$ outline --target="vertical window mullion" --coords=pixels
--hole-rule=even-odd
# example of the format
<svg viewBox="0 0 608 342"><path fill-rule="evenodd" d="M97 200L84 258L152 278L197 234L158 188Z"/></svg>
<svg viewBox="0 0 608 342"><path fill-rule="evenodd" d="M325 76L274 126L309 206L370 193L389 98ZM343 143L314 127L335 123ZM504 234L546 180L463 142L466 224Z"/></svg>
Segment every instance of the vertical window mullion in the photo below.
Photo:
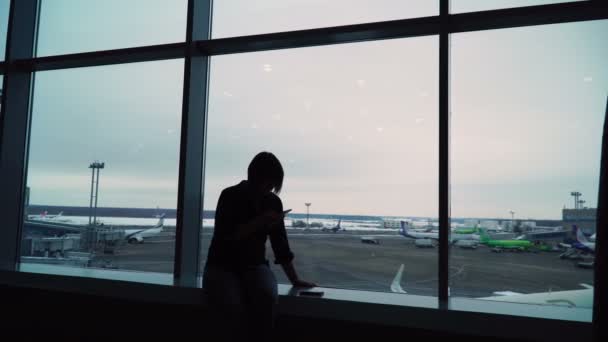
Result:
<svg viewBox="0 0 608 342"><path fill-rule="evenodd" d="M2 219L2 229L0 229L0 270L15 270L19 258L21 230L25 213L24 208L24 193L27 164L27 148L29 125L31 94L33 83L33 73L29 70L14 67L14 62L19 59L26 59L34 57L35 53L37 19L39 7L39 0L12 0L10 9L7 40L6 59L7 71L4 77L2 104L2 112L0 116L0 215Z"/></svg>
<svg viewBox="0 0 608 342"><path fill-rule="evenodd" d="M203 201L204 157L206 128L207 91L209 66L209 57L196 55L194 51L196 41L209 39L211 31L212 0L188 0L187 49L185 59L183 103L178 190L178 202L176 222L176 237L174 279L175 284L181 286L196 287L199 267L201 217Z"/></svg>
<svg viewBox="0 0 608 342"><path fill-rule="evenodd" d="M448 26L449 12L449 0L440 0L440 14L441 22L439 40L439 207L439 259L438 266L439 278L438 295L440 307L445 307L449 296L449 237L450 231L449 208L449 30Z"/></svg>

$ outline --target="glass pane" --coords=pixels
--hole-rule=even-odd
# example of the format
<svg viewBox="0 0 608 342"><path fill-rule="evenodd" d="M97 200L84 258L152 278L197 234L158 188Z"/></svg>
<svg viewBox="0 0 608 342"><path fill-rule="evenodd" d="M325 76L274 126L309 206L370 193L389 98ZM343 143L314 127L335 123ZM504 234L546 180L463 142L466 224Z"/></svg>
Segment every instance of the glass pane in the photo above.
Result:
<svg viewBox="0 0 608 342"><path fill-rule="evenodd" d="M109 269L169 273L173 272L179 152L183 79L183 59L154 62L40 72L36 73L29 152L26 203L27 213L22 244L22 262L57 265L88 268L86 275L103 274L92 270Z"/></svg>
<svg viewBox="0 0 608 342"><path fill-rule="evenodd" d="M595 217L598 189L602 131L608 85L608 49L607 45L608 21L588 22L458 34L452 35L452 100L452 218L454 239L464 240L467 233L479 242L459 241L452 245L451 262L451 294L457 296L539 304L551 304L591 308L594 281L592 267L594 260L594 243L575 243L591 239L595 231ZM573 204L572 192L580 192L585 202ZM575 234L575 225L581 235Z"/></svg>
<svg viewBox="0 0 608 342"><path fill-rule="evenodd" d="M180 42L185 41L186 29L187 0L106 0L102 1L92 0L43 0L41 4L38 45L37 50L38 56L43 56L104 50L150 45Z"/></svg>
<svg viewBox="0 0 608 342"><path fill-rule="evenodd" d="M529 6L570 2L581 1L585 0L486 0L482 1L478 0L450 0L450 13L459 13L480 11Z"/></svg>
<svg viewBox="0 0 608 342"><path fill-rule="evenodd" d="M212 34L213 38L218 38L317 28L410 18L439 15L439 6L437 0L334 0L330 1L322 0L268 0L260 1L238 0L224 0L213 2L213 19Z"/></svg>
<svg viewBox="0 0 608 342"><path fill-rule="evenodd" d="M5 53L7 34L9 14L10 4L10 0L0 0L0 61L5 60Z"/></svg>
<svg viewBox="0 0 608 342"><path fill-rule="evenodd" d="M402 220L431 236L437 234L438 118L438 42L437 37L414 38L212 57L211 65L204 203L205 212L202 249L204 266L214 225L214 214L221 191L247 178L247 168L253 157L261 151L271 151L280 159L285 172L284 186L280 194L284 209L294 209L284 220L290 245L295 255L295 265L301 277L323 286L378 291L404 290L408 293L435 296L437 287L437 252L431 239L419 242L399 234ZM289 283L282 271L272 264L280 283ZM276 260L269 246L266 257L272 263Z"/></svg>

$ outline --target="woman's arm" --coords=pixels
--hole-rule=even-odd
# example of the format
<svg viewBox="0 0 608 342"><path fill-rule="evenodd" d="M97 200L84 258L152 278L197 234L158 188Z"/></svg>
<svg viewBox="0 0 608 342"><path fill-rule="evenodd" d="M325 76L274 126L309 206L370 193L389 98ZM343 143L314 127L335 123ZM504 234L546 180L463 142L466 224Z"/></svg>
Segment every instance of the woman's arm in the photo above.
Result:
<svg viewBox="0 0 608 342"><path fill-rule="evenodd" d="M316 284L299 279L299 278L295 269L292 262L290 261L281 264L283 270L294 287L314 287L317 285Z"/></svg>
<svg viewBox="0 0 608 342"><path fill-rule="evenodd" d="M314 283L307 282L300 279L296 271L292 261L294 256L290 248L284 223L284 216L281 214L281 219L277 226L272 229L269 234L271 244L275 257L275 263L281 265L283 270L293 286L300 287L316 287ZM273 208L279 212L283 212L283 207L279 198L275 196L275 203L273 203Z"/></svg>

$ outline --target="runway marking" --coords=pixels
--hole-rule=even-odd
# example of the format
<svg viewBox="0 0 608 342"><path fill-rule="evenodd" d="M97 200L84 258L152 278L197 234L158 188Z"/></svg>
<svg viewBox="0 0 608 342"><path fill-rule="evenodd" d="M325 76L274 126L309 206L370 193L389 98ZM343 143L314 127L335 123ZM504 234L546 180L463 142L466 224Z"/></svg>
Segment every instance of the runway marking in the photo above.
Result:
<svg viewBox="0 0 608 342"><path fill-rule="evenodd" d="M404 268L404 264L401 264L401 265L395 276L392 283L391 284L390 288L392 292L399 293L408 293L402 289L401 285L401 281Z"/></svg>

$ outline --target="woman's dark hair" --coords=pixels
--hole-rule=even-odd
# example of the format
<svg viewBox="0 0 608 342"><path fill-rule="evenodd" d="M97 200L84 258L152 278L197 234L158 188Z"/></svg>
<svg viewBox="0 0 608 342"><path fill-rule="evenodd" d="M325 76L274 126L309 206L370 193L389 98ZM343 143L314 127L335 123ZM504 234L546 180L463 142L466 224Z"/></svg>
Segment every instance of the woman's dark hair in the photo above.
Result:
<svg viewBox="0 0 608 342"><path fill-rule="evenodd" d="M255 156L249 165L248 170L248 180L255 184L259 184L265 181L270 181L273 187L272 191L276 194L280 193L282 187L284 175L282 165L275 155L269 152L261 152Z"/></svg>

